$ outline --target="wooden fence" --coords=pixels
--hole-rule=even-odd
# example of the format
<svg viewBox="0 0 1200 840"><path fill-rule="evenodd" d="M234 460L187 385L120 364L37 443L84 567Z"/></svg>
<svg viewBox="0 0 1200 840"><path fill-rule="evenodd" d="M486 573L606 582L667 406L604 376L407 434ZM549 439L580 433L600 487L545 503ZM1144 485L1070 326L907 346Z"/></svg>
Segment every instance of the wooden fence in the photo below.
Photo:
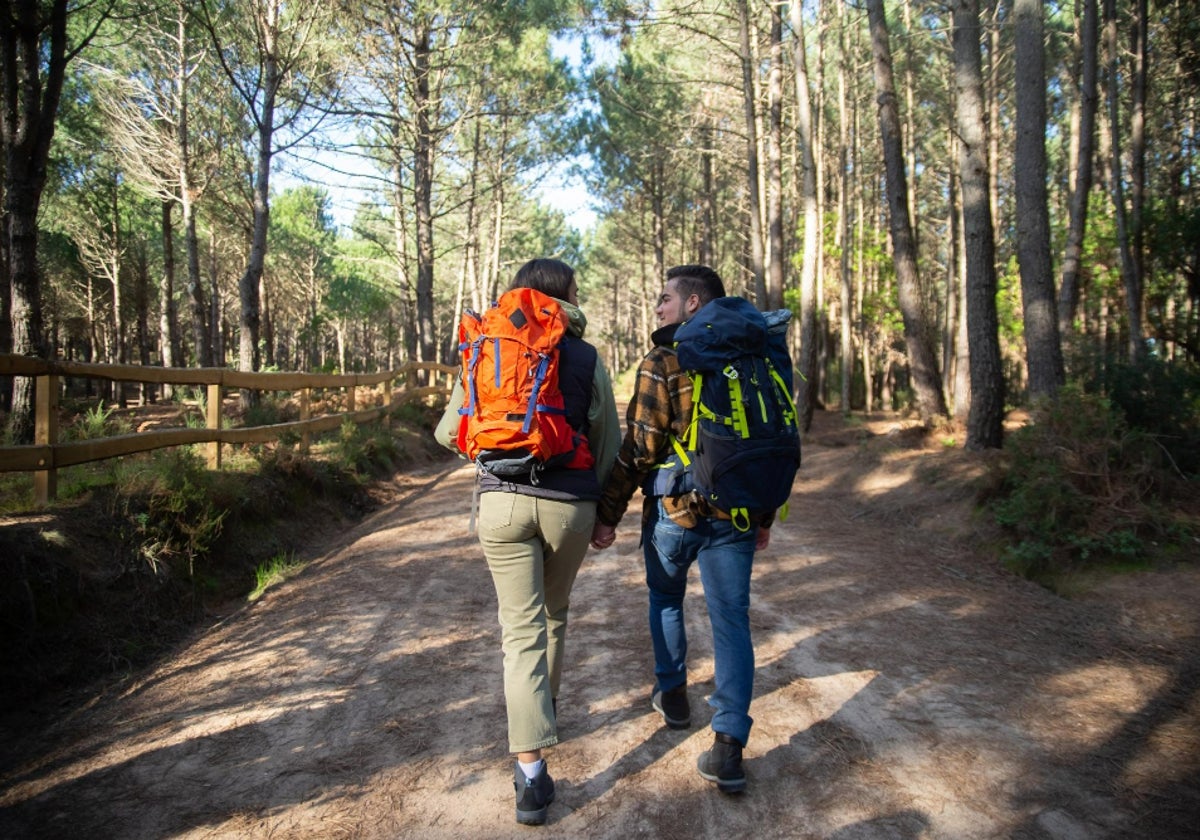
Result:
<svg viewBox="0 0 1200 840"><path fill-rule="evenodd" d="M34 445L0 447L0 472L33 471L35 503L42 507L56 497L56 470L63 467L179 445L206 444L209 469L221 468L221 444L263 443L275 440L283 433L299 433L302 451L307 451L312 434L339 428L345 420L360 424L387 417L396 406L431 395L449 394L455 367L433 363L406 363L396 370L369 374L250 373L221 368L169 368L134 365L112 365L50 360L0 353L0 375L34 377L36 409ZM92 440L65 442L58 441L59 395L63 377L102 379L114 381L199 386L206 387L205 428L169 428ZM298 421L239 428L222 428L222 389L245 389L266 392L295 392L299 395L300 417ZM312 391L317 389L345 389L346 411L311 417ZM356 389L384 385L383 405L356 409ZM439 384L417 387L417 373L428 370ZM395 393L392 385L399 380L401 388Z"/></svg>

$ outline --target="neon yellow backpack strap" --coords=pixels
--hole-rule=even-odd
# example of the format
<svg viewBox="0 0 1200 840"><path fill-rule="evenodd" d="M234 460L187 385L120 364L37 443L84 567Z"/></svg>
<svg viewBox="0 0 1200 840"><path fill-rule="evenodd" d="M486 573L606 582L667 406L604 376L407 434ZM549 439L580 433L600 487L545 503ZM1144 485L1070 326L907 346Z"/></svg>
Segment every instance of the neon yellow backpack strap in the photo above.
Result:
<svg viewBox="0 0 1200 840"><path fill-rule="evenodd" d="M730 409L731 413L730 424L737 433L744 439L750 438L750 431L743 402L743 393L740 380L735 369L730 376L731 367L727 367L725 371L726 379L730 392Z"/></svg>
<svg viewBox="0 0 1200 840"><path fill-rule="evenodd" d="M790 390L769 359L765 359L769 372L779 391L785 398L787 408L784 413L784 421L793 425L798 425L798 414L795 403ZM786 521L789 513L789 502L785 501L777 511L780 521Z"/></svg>
<svg viewBox="0 0 1200 840"><path fill-rule="evenodd" d="M672 435L670 439L674 449L682 464L685 469L690 466L691 460L687 454L687 451L678 438Z"/></svg>
<svg viewBox="0 0 1200 840"><path fill-rule="evenodd" d="M787 408L784 419L792 425L797 425L797 410L791 393L786 384L769 359L765 359L770 374L778 389L785 397Z"/></svg>
<svg viewBox="0 0 1200 840"><path fill-rule="evenodd" d="M743 507L731 509L730 514L733 526L740 532L744 532L749 531L752 526L748 509Z"/></svg>
<svg viewBox="0 0 1200 840"><path fill-rule="evenodd" d="M705 407L700 402L700 392L703 381L702 373L696 372L691 376L693 387L693 408L690 420L684 438L687 449L695 452L698 432L698 420Z"/></svg>

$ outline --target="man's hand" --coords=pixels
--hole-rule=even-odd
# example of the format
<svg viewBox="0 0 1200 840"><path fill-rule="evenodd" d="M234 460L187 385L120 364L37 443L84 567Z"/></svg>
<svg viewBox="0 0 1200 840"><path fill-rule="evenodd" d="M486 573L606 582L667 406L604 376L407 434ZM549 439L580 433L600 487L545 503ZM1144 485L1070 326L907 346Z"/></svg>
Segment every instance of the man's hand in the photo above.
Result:
<svg viewBox="0 0 1200 840"><path fill-rule="evenodd" d="M604 524L598 520L594 524L590 545L598 550L602 550L607 548L612 545L615 540L616 527Z"/></svg>
<svg viewBox="0 0 1200 840"><path fill-rule="evenodd" d="M768 545L770 540L770 529L761 526L757 528L755 544L755 550L758 551L765 549Z"/></svg>

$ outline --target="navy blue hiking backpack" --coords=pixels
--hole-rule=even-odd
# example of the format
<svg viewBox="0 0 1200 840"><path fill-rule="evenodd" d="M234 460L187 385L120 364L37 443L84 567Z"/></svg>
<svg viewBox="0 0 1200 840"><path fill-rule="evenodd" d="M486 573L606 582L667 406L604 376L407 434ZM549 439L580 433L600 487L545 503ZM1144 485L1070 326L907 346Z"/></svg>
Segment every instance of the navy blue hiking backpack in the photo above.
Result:
<svg viewBox="0 0 1200 840"><path fill-rule="evenodd" d="M691 483L714 508L729 514L736 528L745 532L755 525L761 515L783 508L786 516L786 504L802 458L797 413L792 394L792 364L785 340L790 311L784 310L763 314L745 298L730 296L711 300L674 333L679 366L693 379L693 416L682 441L674 440L676 454L691 477Z"/></svg>

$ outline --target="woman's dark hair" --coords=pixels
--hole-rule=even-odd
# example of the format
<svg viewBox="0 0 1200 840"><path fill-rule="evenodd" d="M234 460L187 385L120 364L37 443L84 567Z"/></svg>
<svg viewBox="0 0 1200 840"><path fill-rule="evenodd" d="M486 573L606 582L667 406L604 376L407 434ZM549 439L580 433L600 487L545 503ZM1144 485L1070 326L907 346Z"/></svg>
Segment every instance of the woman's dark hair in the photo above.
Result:
<svg viewBox="0 0 1200 840"><path fill-rule="evenodd" d="M550 296L564 301L568 299L570 286L575 282L575 272L570 266L559 260L548 258L537 258L527 262L518 270L509 288L532 288Z"/></svg>
<svg viewBox="0 0 1200 840"><path fill-rule="evenodd" d="M685 299L693 294L697 295L702 305L716 298L727 296L722 280L715 270L707 266L694 264L671 267L666 274L667 281L675 281L676 290Z"/></svg>

